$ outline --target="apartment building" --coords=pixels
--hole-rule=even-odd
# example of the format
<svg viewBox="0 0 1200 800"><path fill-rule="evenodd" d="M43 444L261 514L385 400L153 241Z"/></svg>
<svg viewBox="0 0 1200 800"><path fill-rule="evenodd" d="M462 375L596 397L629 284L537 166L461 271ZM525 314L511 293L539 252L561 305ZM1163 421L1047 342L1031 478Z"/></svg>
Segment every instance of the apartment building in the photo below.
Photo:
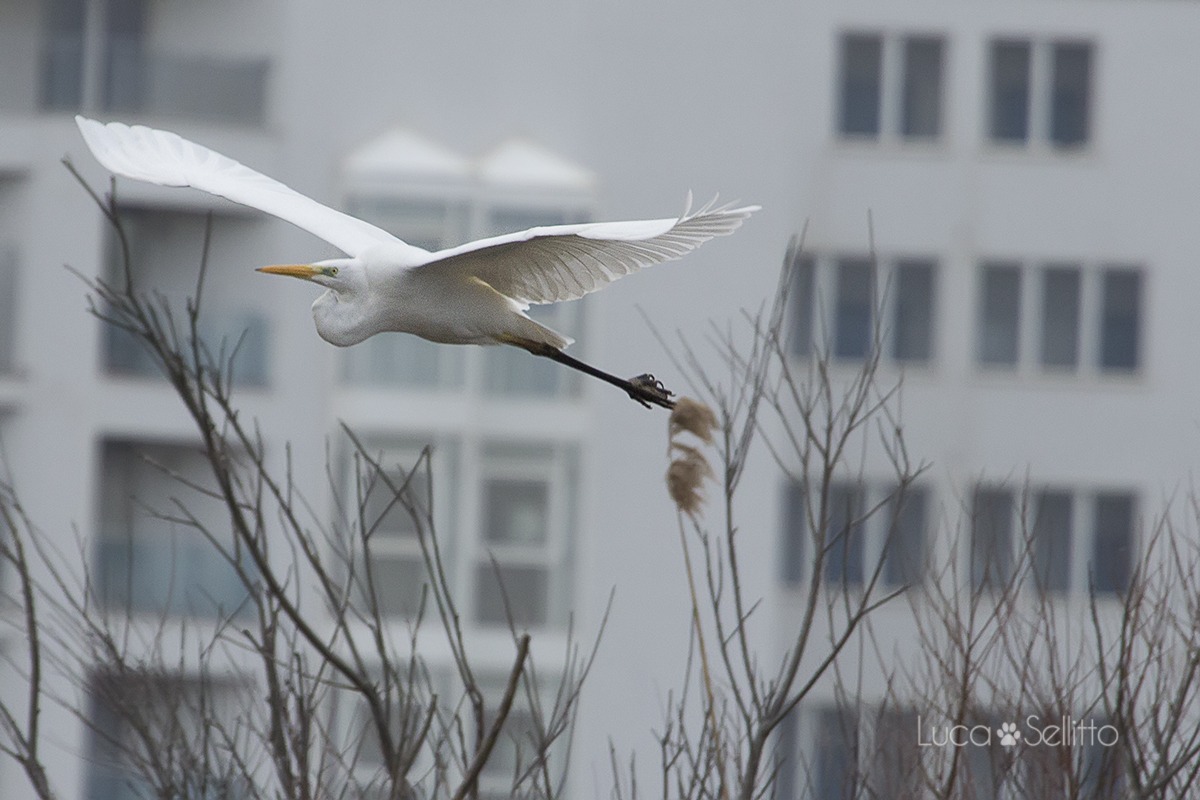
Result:
<svg viewBox="0 0 1200 800"><path fill-rule="evenodd" d="M903 416L910 450L928 462L882 576L889 587L923 580L920 562L952 520L965 519L962 569L973 586L1004 579L1023 521L1035 530L1039 576L1064 597L1124 587L1145 524L1196 467L1197 337L1190 299L1200 295L1192 230L1200 212L1200 170L1190 146L1200 128L1192 55L1200 14L1186 5L1118 3L825 3L701 9L472 4L468 14L434 5L210 0L0 0L0 434L8 467L31 515L61 549L79 548L110 607L198 622L244 599L228 568L182 532L143 512L170 500L173 489L145 460L202 475L192 424L135 343L86 314L83 285L62 264L95 276L113 274L117 251L99 212L58 161L66 153L95 186L108 179L86 152L71 121L75 113L171 128L429 249L537 224L678 214L688 189L764 205L739 233L576 303L536 310L542 320L578 340L570 352L621 375L653 371L675 390L687 390L645 321L701 346L710 319L722 325L770 294L789 235L808 225L789 322L797 364L823 351L847 374L879 347L883 375L903 378ZM562 652L569 620L585 636L597 631L611 588L616 600L584 702L572 760L571 797L608 793L608 741L653 765L667 692L679 682L687 646L688 603L673 514L662 487L666 422L613 391L518 351L444 347L392 335L341 352L318 340L307 313L311 288L258 275L252 267L333 256L328 246L282 223L203 195L119 182L137 279L180 305L193 289L206 217L214 216L205 340L238 341L237 392L273 449L288 444L319 506L327 452L343 458L338 425L344 421L390 461L404 464L432 443L437 521L452 550L450 574L483 662L501 674L511 654L492 557L518 616L546 653ZM803 500L763 450L750 463L738 507L746 582L765 598L760 615L779 644L791 637L812 556L803 534ZM868 733L827 737L832 688L801 707L784 743L799 752L782 783L784 795L841 797L843 769L867 750ZM62 796L97 800L130 796L119 765L106 764L75 715L55 707L45 713ZM418 596L419 562L411 528L390 517L374 569L389 578L385 601L400 623ZM836 490L846 510L868 505L889 490L888 465L874 455ZM863 581L882 534L867 526L823 577L839 587ZM912 638L905 607L883 608L880 628ZM3 763L0 786L19 797L22 775ZM6 698L21 690L11 668L0 680Z"/></svg>

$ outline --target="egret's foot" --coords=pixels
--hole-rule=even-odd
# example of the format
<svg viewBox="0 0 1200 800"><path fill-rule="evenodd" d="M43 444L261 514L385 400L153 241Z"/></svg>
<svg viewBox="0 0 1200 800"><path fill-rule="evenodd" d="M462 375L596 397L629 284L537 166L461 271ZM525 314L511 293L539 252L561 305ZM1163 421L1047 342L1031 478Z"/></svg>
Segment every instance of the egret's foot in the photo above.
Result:
<svg viewBox="0 0 1200 800"><path fill-rule="evenodd" d="M628 392L630 397L640 403L647 408L652 408L651 403L670 409L675 408L675 401L669 399L675 395L667 387L651 373L644 373L629 379L629 384L635 389Z"/></svg>

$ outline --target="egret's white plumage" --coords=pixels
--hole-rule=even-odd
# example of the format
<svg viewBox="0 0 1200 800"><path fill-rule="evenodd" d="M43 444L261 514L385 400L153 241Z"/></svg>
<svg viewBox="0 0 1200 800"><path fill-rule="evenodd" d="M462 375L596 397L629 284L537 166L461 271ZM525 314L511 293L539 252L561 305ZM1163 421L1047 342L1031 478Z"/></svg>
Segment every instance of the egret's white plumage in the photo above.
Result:
<svg viewBox="0 0 1200 800"><path fill-rule="evenodd" d="M512 344L581 369L580 363L558 352L571 341L526 316L528 306L577 299L641 268L680 257L711 238L732 233L758 206L732 207L710 205L677 218L537 227L433 252L409 245L381 228L323 205L227 157L166 131L76 117L82 135L98 161L116 175L168 186L190 186L272 214L325 240L350 256L311 264L263 268L269 272L308 279L327 288L312 307L319 336L338 346L352 345L382 331L400 331L447 344ZM585 371L628 389L627 383L589 367Z"/></svg>

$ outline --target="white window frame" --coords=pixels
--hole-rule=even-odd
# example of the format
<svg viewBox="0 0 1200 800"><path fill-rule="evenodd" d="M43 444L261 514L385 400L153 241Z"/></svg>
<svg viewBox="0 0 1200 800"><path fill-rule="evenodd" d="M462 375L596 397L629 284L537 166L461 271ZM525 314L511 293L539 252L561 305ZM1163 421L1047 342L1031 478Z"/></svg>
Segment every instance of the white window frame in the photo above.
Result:
<svg viewBox="0 0 1200 800"><path fill-rule="evenodd" d="M881 144L910 147L933 146L947 139L948 110L947 87L949 74L950 40L943 32L930 30L883 31L865 28L847 28L838 32L836 43L836 83L833 117L834 136L839 142ZM880 64L879 132L873 134L846 132L842 128L845 76L845 47L847 38L876 38L881 44ZM903 112L906 65L906 50L909 40L933 39L940 43L941 57L938 93L938 131L932 135L907 135L903 133Z"/></svg>
<svg viewBox="0 0 1200 800"><path fill-rule="evenodd" d="M1003 257L988 257L978 260L975 271L974 316L972 358L976 370L983 374L1014 373L1020 375L1099 377L1115 379L1141 376L1146 369L1147 297L1147 271L1141 264L1124 261L1090 261L1085 259L1053 258L1033 260ZM1131 369L1100 366L1104 275L1111 270L1134 272L1139 276L1138 351L1137 365ZM981 344L984 302L983 275L985 266L1012 265L1018 269L1020 288L1017 328L1017 363L982 363ZM1079 303L1077 355L1075 366L1042 364L1042 343L1044 332L1044 276L1047 269L1069 267L1079 269Z"/></svg>
<svg viewBox="0 0 1200 800"><path fill-rule="evenodd" d="M873 510L870 517L860 521L862 542L862 580L846 582L823 573L816 578L830 591L858 591L864 588L881 559L894 557L894 548L901 546L899 533L889 546L887 539L894 511L888 499L897 489L896 483L884 480L864 482L856 478L834 479L829 487L833 490L852 488L857 494L857 511L860 515ZM809 520L815 511L808 507L810 497L805 497L802 506L804 514L801 531L794 530L787 512L781 519L781 559L798 556L802 565L800 573L793 578L789 576L789 565L784 563L780 580L785 586L793 588L807 585L816 556ZM924 514L920 545L922 550L914 586L927 578L927 565L934 543L932 527L933 487L929 484L921 482L908 486L908 493L919 493L923 496ZM888 589L900 588L901 584L890 582L885 563L880 569L877 587ZM794 492L803 491L803 487L790 481L783 486L786 507L790 509ZM832 553L827 551L825 565L828 566ZM816 491L815 483L810 486L810 496ZM794 539L797 535L801 537L798 548ZM843 547L840 539L833 547Z"/></svg>
<svg viewBox="0 0 1200 800"><path fill-rule="evenodd" d="M808 353L795 353L800 358L828 356L833 364L858 365L865 359L854 356L840 357L835 355L838 297L838 281L841 262L849 260L865 260L872 263L872 350L878 345L880 363L911 369L925 369L935 366L939 357L939 287L942 268L937 256L926 254L900 254L872 260L870 256L856 253L830 253L811 256L812 272L811 296L804 297L800 286L792 303L790 322L793 337L801 321L798 310L798 303L809 303ZM895 288L900 264L926 261L932 266L932 290L929 309L929 357L925 359L898 359L894 357L898 300Z"/></svg>
<svg viewBox="0 0 1200 800"><path fill-rule="evenodd" d="M984 51L984 74L985 87L982 95L985 99L983 138L987 146L999 151L1012 151L1063 154L1087 152L1094 148L1097 136L1097 105L1100 95L1096 88L1098 47L1094 38L1087 35L1031 36L1023 34L1011 34L997 33L987 38ZM1082 45L1088 47L1090 62L1087 127L1083 141L1069 144L1056 142L1052 137L1052 122L1054 98L1054 55L1057 47L1070 45ZM1027 130L1025 139L1000 139L993 136L992 125L994 78L994 48L998 43L1016 43L1029 45L1029 58Z"/></svg>
<svg viewBox="0 0 1200 800"><path fill-rule="evenodd" d="M1102 495L1131 498L1133 514L1129 534L1127 575L1131 575L1139 553L1138 521L1137 516L1140 505L1140 493L1134 486L1115 487L1104 485L1073 486L1061 483L1041 483L1019 488L1002 483L983 481L972 487L972 499L979 490L1002 492L1009 496L1012 508L1009 561L1010 575L1003 579L1010 580L1012 570L1023 569L1021 556L1025 545L1024 536L1031 536L1030 546L1036 548L1036 540L1032 538L1038 511L1038 496L1045 492L1069 495L1071 504L1071 529L1068 536L1066 555L1068 562L1067 586L1063 589L1048 589L1046 594L1062 597L1085 594L1089 591L1089 570L1095 550L1096 516L1096 502ZM970 508L971 525L967 532L968 540L965 572L972 587L979 588L974 579L973 565L974 551L974 509ZM1023 590L1037 592L1035 567L1031 562L1023 577ZM1113 592L1104 590L1097 597L1111 597ZM985 583L982 590L991 591Z"/></svg>
<svg viewBox="0 0 1200 800"><path fill-rule="evenodd" d="M455 488L457 484L455 473L462 457L459 442L445 437L421 437L415 434L373 436L363 441L367 456L375 460L393 481L397 480L399 470L411 470L417 465L425 441L434 441L428 468L432 485L433 521L447 577L454 578L457 552ZM371 553L377 564L394 560L403 560L416 566L424 581L429 581L418 535L390 534L383 530L375 530L370 538ZM351 449L347 451L345 458L348 485L343 487L342 503L348 517L350 544L354 549L356 568L361 567L362 549L357 511L361 491L368 489L356 485L360 470L354 468L356 455L361 466L365 467L361 456ZM380 614L386 618L406 619L407 613L383 607ZM391 493L380 477L371 492ZM355 592L355 602L367 602L361 594L364 586ZM366 518L362 524L372 525L374 521ZM427 468L423 462L418 469L423 472ZM407 513L400 507L398 513Z"/></svg>
<svg viewBox="0 0 1200 800"><path fill-rule="evenodd" d="M527 567L544 570L546 577L546 603L541 624L518 620L518 626L536 629L560 627L564 621L562 601L571 583L571 533L575 528L578 463L577 448L570 444L548 441L532 445L493 438L479 443L477 451L477 477L470 481L476 494L470 501L476 517L469 540L464 540L462 587L463 608L476 623L484 627L507 626L507 621L484 622L479 613L480 570L493 571L492 557L502 567ZM493 479L530 480L544 482L547 488L546 541L540 544L496 544L486 539L486 484Z"/></svg>

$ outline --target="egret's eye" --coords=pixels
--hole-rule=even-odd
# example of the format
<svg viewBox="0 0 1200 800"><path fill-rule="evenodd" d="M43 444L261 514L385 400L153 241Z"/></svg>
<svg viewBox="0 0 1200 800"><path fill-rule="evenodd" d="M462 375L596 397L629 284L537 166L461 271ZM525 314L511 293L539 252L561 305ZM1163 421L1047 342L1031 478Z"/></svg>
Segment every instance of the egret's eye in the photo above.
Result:
<svg viewBox="0 0 1200 800"><path fill-rule="evenodd" d="M340 269L336 267L328 267L323 270L324 274L330 277L336 277Z"/></svg>

